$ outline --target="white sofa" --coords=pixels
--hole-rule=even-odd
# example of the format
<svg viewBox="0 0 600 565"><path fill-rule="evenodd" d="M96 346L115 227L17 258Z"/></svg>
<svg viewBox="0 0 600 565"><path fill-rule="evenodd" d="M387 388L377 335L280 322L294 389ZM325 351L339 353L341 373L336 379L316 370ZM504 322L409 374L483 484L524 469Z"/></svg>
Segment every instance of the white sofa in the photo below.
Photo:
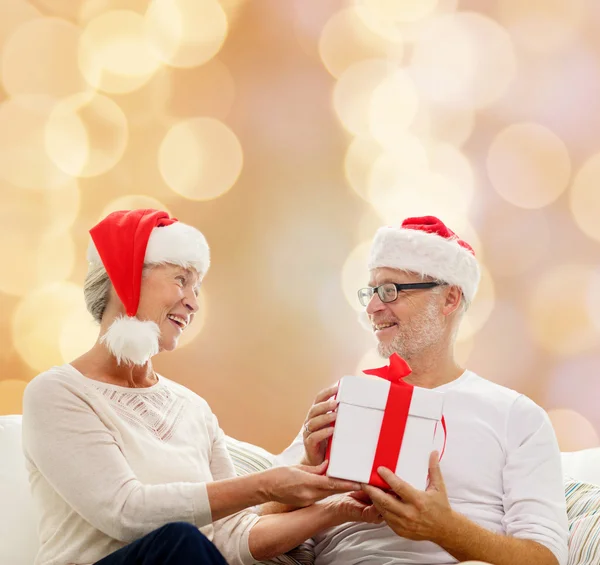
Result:
<svg viewBox="0 0 600 565"><path fill-rule="evenodd" d="M33 506L29 493L28 481L21 446L21 416L0 416L0 565L32 565L38 546ZM600 448L563 454L563 471L565 475L584 481L600 485ZM237 451L245 444L232 440L233 449ZM258 452L268 456L263 450L256 448ZM239 458L233 453L234 461Z"/></svg>

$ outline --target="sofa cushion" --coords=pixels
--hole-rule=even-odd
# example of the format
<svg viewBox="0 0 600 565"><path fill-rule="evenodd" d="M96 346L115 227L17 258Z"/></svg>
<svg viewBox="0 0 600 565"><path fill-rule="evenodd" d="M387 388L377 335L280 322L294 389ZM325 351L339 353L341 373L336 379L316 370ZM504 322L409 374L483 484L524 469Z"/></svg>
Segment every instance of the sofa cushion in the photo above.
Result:
<svg viewBox="0 0 600 565"><path fill-rule="evenodd" d="M600 448L594 448L571 452L563 452L561 455L563 471L565 478L573 477L582 482L587 482L600 485Z"/></svg>
<svg viewBox="0 0 600 565"><path fill-rule="evenodd" d="M597 565L600 561L600 487L591 483L581 482L574 479L567 479L565 485L565 492L567 504L567 510L569 525L569 556L568 565Z"/></svg>
<svg viewBox="0 0 600 565"><path fill-rule="evenodd" d="M39 546L36 529L36 520L32 500L29 493L28 478L21 443L21 416L1 416L0 421L0 564L21 565L32 565Z"/></svg>

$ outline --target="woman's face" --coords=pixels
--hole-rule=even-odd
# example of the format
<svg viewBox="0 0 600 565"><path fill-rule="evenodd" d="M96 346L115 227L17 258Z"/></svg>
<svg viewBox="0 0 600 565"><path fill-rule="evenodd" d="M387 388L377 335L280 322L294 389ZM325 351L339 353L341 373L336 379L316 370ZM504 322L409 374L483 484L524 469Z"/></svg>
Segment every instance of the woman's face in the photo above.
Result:
<svg viewBox="0 0 600 565"><path fill-rule="evenodd" d="M137 315L140 320L150 320L156 323L160 330L159 346L161 351L169 351L175 349L181 334L192 321L198 309L197 297L200 289L201 280L196 270L168 264L154 266L142 279L140 298Z"/></svg>

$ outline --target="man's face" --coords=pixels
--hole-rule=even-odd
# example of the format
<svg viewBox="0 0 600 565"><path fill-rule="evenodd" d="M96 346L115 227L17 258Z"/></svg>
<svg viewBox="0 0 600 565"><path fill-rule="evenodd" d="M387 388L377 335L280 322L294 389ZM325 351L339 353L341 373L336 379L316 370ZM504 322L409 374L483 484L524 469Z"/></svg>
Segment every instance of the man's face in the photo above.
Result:
<svg viewBox="0 0 600 565"><path fill-rule="evenodd" d="M383 303L375 292L366 310L374 332L378 340L378 351L381 356L387 358L395 352L408 361L422 354L444 338L446 320L442 312L444 296L438 292L439 287L432 289L426 289L399 291L397 299L393 302ZM369 286L374 287L387 283L405 283L424 282L419 275L388 268L378 268L371 271Z"/></svg>

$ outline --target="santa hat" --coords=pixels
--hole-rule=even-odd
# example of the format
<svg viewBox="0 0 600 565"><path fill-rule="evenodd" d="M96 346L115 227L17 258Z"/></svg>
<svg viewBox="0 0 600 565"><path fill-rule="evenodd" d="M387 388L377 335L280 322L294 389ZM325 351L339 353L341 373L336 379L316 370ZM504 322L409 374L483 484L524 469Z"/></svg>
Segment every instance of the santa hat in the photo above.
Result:
<svg viewBox="0 0 600 565"><path fill-rule="evenodd" d="M377 231L371 248L368 266L369 270L381 267L386 267L419 273L461 288L467 303L471 303L476 293L480 279L480 269L473 250L469 244L462 240L439 219L432 216L405 219L400 227L382 227Z"/></svg>
<svg viewBox="0 0 600 565"><path fill-rule="evenodd" d="M172 264L194 269L203 277L210 264L209 248L202 232L171 217L165 212L149 209L112 212L89 231L92 239L86 256L90 264L103 264L115 290L126 310L126 316L118 317L100 339L117 359L118 363L123 362L142 365L158 352L160 331L155 322L136 319L139 302L143 269L145 265Z"/></svg>

